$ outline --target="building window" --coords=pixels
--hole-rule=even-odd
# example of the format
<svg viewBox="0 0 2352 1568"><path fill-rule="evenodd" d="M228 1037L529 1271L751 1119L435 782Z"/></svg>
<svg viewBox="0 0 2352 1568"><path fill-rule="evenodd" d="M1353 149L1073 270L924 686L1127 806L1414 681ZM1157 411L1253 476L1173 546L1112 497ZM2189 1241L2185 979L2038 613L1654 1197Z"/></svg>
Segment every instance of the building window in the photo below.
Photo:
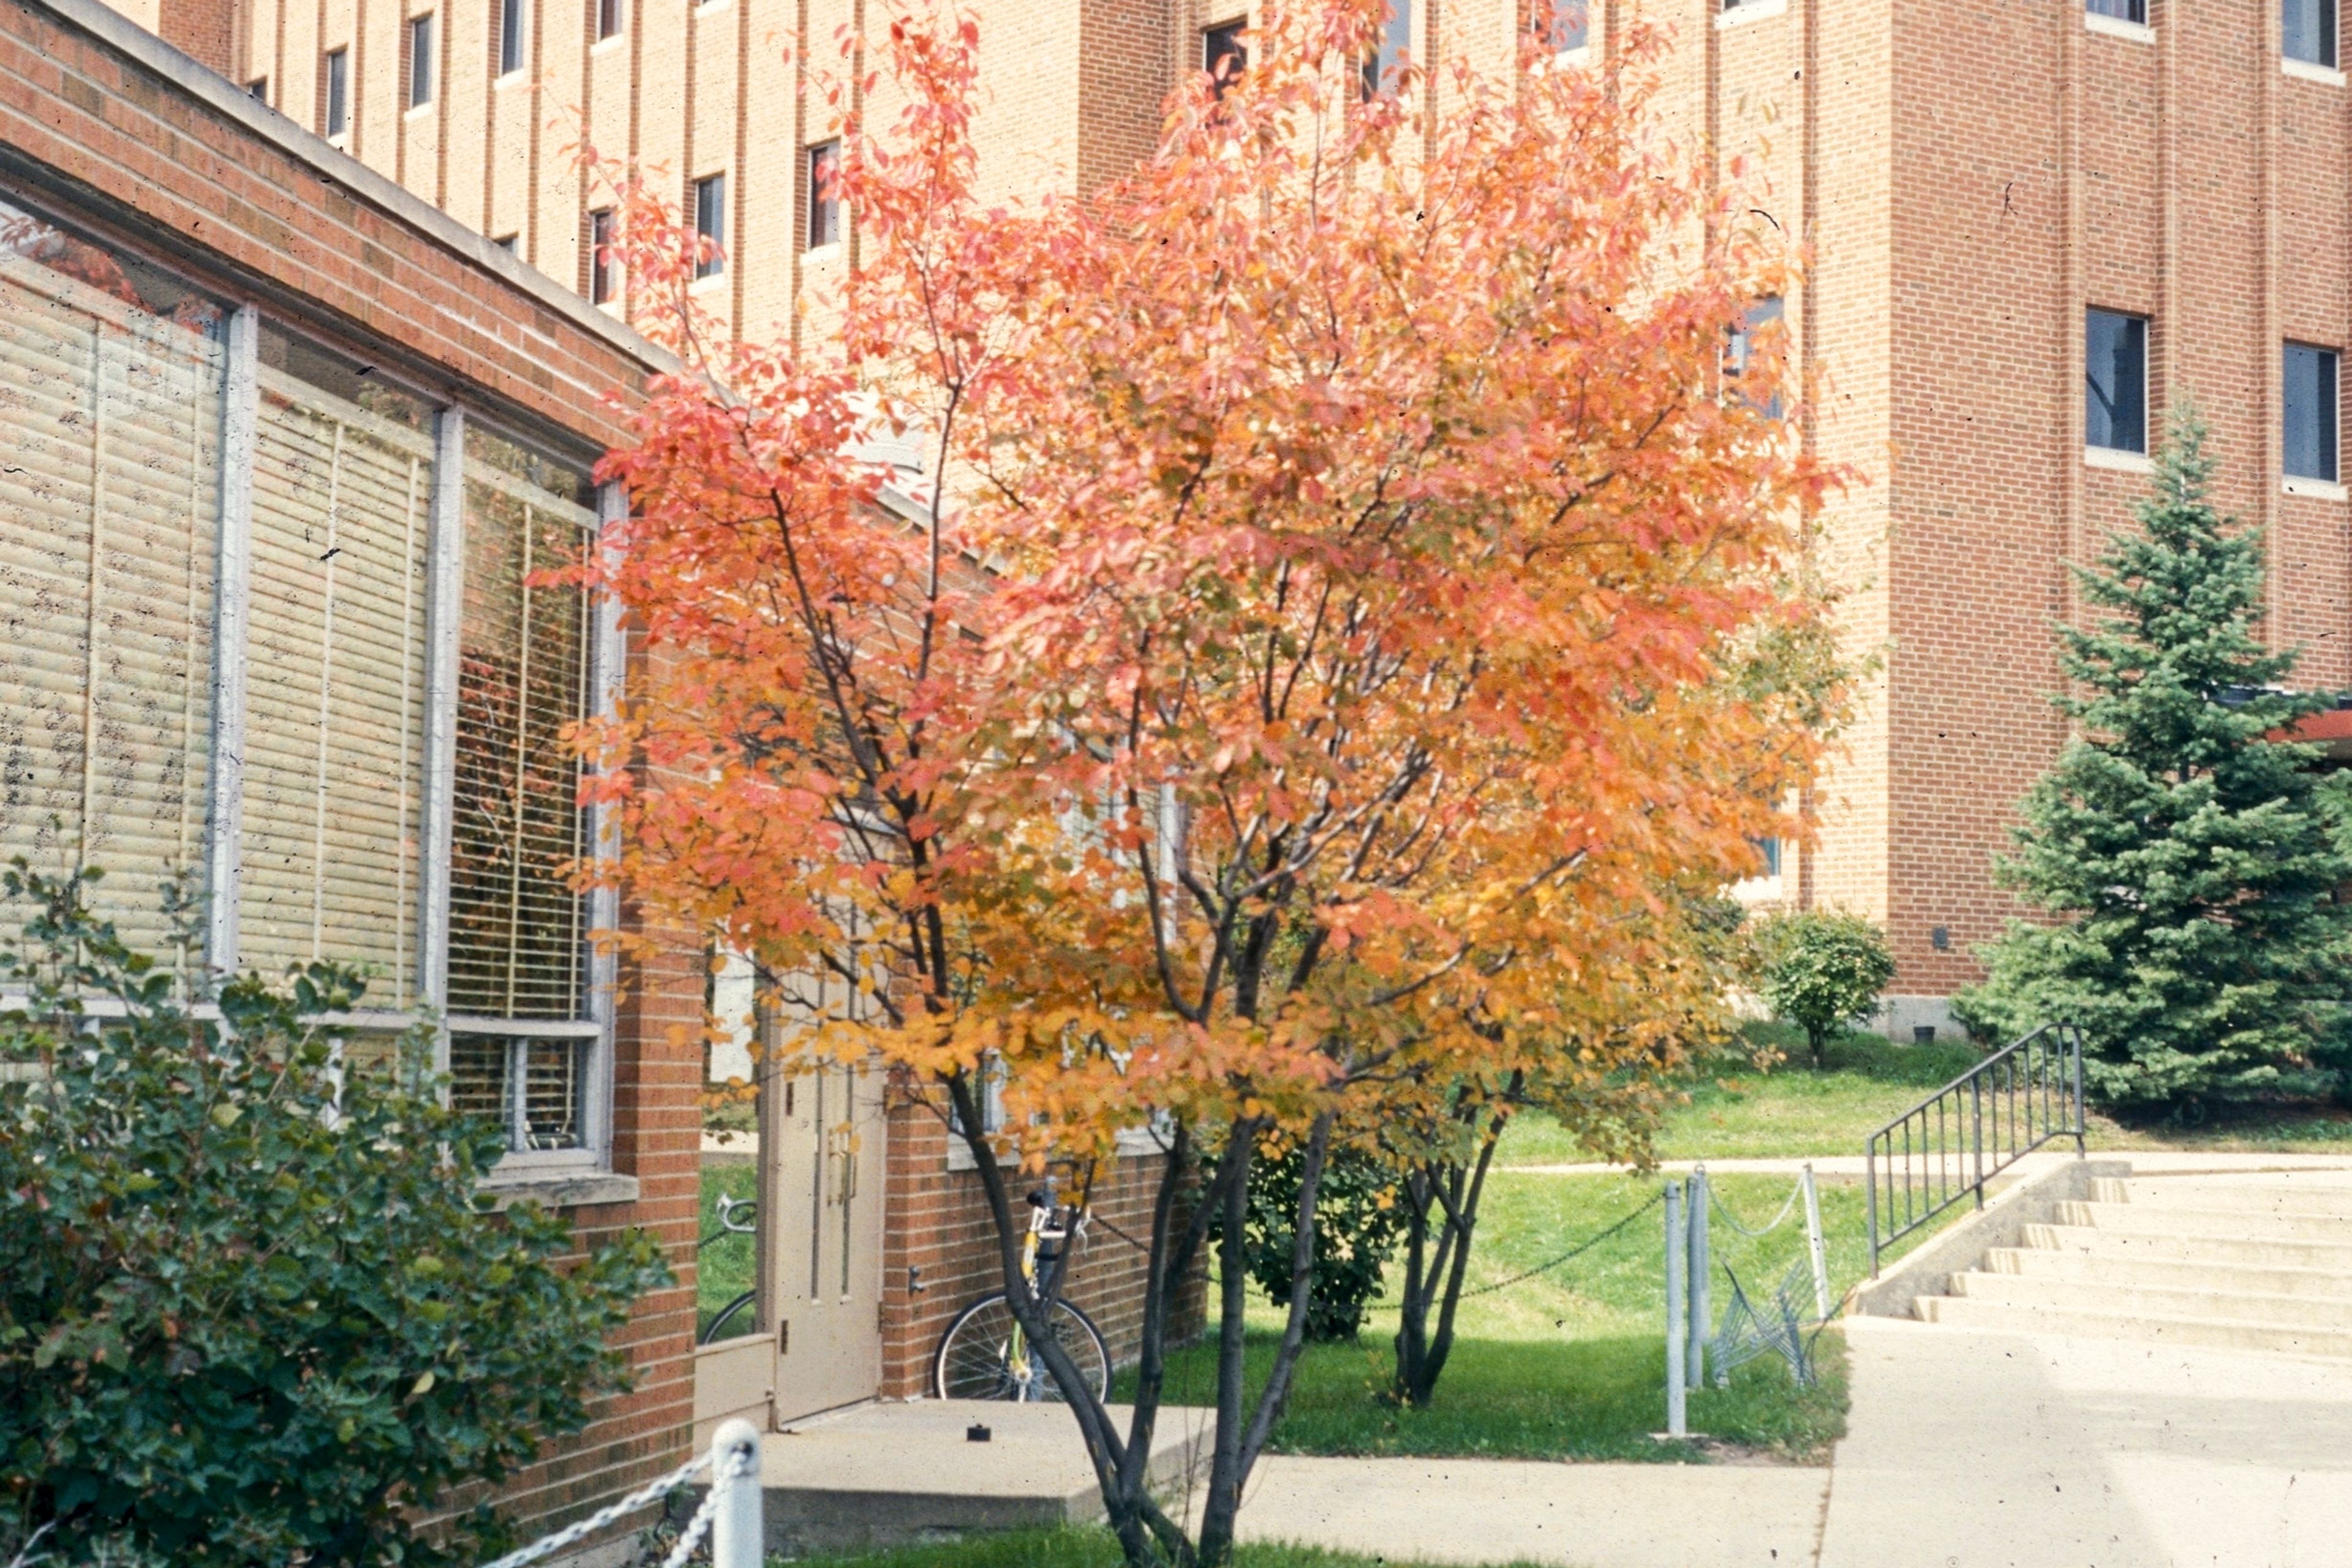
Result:
<svg viewBox="0 0 2352 1568"><path fill-rule="evenodd" d="M501 0L499 7L498 74L502 76L520 71L524 65L525 0Z"/></svg>
<svg viewBox="0 0 2352 1568"><path fill-rule="evenodd" d="M604 304L617 299L621 289L621 262L616 251L616 212L604 207L589 213L589 294L592 304Z"/></svg>
<svg viewBox="0 0 2352 1568"><path fill-rule="evenodd" d="M247 84L247 91L250 97L266 104L268 100L269 79L266 75L253 79Z"/></svg>
<svg viewBox="0 0 2352 1568"><path fill-rule="evenodd" d="M616 37L621 33L623 25L622 0L596 0L594 11L595 29L594 38L599 41Z"/></svg>
<svg viewBox="0 0 2352 1568"><path fill-rule="evenodd" d="M2284 54L2289 58L2326 68L2335 68L2337 63L2337 0L2282 0L2282 38Z"/></svg>
<svg viewBox="0 0 2352 1568"><path fill-rule="evenodd" d="M1366 100L1381 95L1393 95L1399 89L1402 73L1410 56L1412 28L1411 0L1386 0L1384 20L1376 48L1362 60L1361 89Z"/></svg>
<svg viewBox="0 0 2352 1568"><path fill-rule="evenodd" d="M91 244L0 202L0 626L8 628L0 663L0 866L19 856L50 875L96 866L108 874L89 893L92 909L142 951L168 954L173 934L159 902L170 869L205 865L212 771L214 595L223 493L225 353L216 307L112 247Z"/></svg>
<svg viewBox="0 0 2352 1568"><path fill-rule="evenodd" d="M2290 342L2284 345L2283 402L2284 427L2284 470L2286 477L2335 482L2339 479L2337 390L2338 353L2333 350Z"/></svg>
<svg viewBox="0 0 2352 1568"><path fill-rule="evenodd" d="M1246 21L1236 20L1204 28L1202 36L1203 44L1202 65L1212 79L1213 96L1222 98L1245 68L1247 58L1243 40Z"/></svg>
<svg viewBox="0 0 2352 1568"><path fill-rule="evenodd" d="M324 134L331 139L348 134L350 115L349 89L349 56L347 47L338 47L326 53L323 59L322 104L321 121Z"/></svg>
<svg viewBox="0 0 2352 1568"><path fill-rule="evenodd" d="M1777 419L1782 416L1783 405L1778 388L1759 402L1743 386L1763 353L1779 348L1783 333L1784 305L1782 300L1773 296L1757 302L1747 310L1739 326L1729 335L1726 349L1724 374L1727 382L1733 384L1734 392L1769 417Z"/></svg>
<svg viewBox="0 0 2352 1568"><path fill-rule="evenodd" d="M1584 48L1590 42L1590 0L1536 0L1533 13L1535 32L1547 47L1556 54Z"/></svg>
<svg viewBox="0 0 2352 1568"><path fill-rule="evenodd" d="M431 409L354 365L269 325L259 341L252 476L245 718L240 747L241 847L236 920L237 963L272 975L323 958L365 963L375 975L365 999L370 1010L404 1010L418 1005L421 960L416 922L427 701L427 564L438 454Z"/></svg>
<svg viewBox="0 0 2352 1568"><path fill-rule="evenodd" d="M828 141L807 149L807 219L806 247L813 250L839 243L841 237L841 203L837 186L840 172L840 146L838 141Z"/></svg>
<svg viewBox="0 0 2352 1568"><path fill-rule="evenodd" d="M726 216L726 176L721 173L695 181L693 187L693 206L696 233L708 243L694 266L697 279L719 275L725 270Z"/></svg>
<svg viewBox="0 0 2352 1568"><path fill-rule="evenodd" d="M578 802L581 763L563 742L564 728L594 711L590 615L581 587L544 582L542 574L574 560L597 522L585 479L469 425L465 437L464 591L459 618L446 998L453 1104L503 1120L512 1151L544 1152L585 1148L590 1056L601 1033L589 1016L585 902L568 882L568 868L589 849L585 815Z"/></svg>
<svg viewBox="0 0 2352 1568"><path fill-rule="evenodd" d="M426 105L432 100L434 81L433 70L434 16L428 13L409 18L407 31L408 105L412 108Z"/></svg>
<svg viewBox="0 0 2352 1568"><path fill-rule="evenodd" d="M2088 447L2134 454L2147 453L2147 319L2142 317L2092 308L2085 315L2085 442Z"/></svg>
<svg viewBox="0 0 2352 1568"><path fill-rule="evenodd" d="M2086 14L2106 17L2137 25L2146 25L2147 19L2147 0L2085 0L2084 7Z"/></svg>

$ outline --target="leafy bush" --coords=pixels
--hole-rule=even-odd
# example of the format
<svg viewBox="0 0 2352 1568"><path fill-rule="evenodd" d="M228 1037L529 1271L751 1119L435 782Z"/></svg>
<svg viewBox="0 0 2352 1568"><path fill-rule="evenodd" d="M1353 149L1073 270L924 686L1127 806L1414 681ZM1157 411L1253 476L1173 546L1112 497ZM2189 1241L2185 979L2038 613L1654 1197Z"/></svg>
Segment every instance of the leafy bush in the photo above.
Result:
<svg viewBox="0 0 2352 1568"><path fill-rule="evenodd" d="M219 988L217 1022L170 968L131 952L81 908L82 878L45 880L21 865L0 882L37 905L20 941L0 942L0 987L28 997L0 1019L0 1500L19 1540L55 1521L41 1549L80 1563L129 1550L182 1564L427 1564L467 1561L499 1529L479 1508L445 1542L420 1535L417 1517L457 1482L499 1482L532 1458L541 1439L583 1426L596 1394L625 1386L625 1361L606 1343L639 1295L670 1278L652 1241L637 1233L562 1268L578 1248L566 1223L530 1205L488 1213L477 1185L501 1153L497 1128L437 1102L426 1028L379 1044L325 1022L360 1003L364 982L350 969L314 963L281 988L247 975Z"/></svg>
<svg viewBox="0 0 2352 1568"><path fill-rule="evenodd" d="M1814 1068L1823 1067L1825 1044L1833 1032L1868 1015L1895 973L1895 963L1884 932L1864 917L1835 911L1801 911L1776 916L1766 923L1758 939L1762 968L1759 995L1777 1016L1804 1028Z"/></svg>
<svg viewBox="0 0 2352 1568"><path fill-rule="evenodd" d="M1328 1154L1318 1189L1312 1254L1313 1272L1305 1332L1309 1341L1351 1341L1358 1336L1370 1303L1379 1296L1403 1216L1394 1200L1397 1173L1374 1153L1336 1143ZM1290 1304L1294 1226L1305 1162L1299 1148L1269 1142L1262 1148L1251 1179L1244 1237L1251 1278L1278 1307Z"/></svg>

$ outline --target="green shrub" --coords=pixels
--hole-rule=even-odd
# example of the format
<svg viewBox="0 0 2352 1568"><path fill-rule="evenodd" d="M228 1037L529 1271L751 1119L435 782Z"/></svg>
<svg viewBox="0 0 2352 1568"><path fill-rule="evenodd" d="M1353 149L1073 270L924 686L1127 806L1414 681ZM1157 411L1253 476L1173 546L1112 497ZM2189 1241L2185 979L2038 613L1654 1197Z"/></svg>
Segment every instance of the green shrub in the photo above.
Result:
<svg viewBox="0 0 2352 1568"><path fill-rule="evenodd" d="M1344 1341L1356 1339L1370 1302L1381 1294L1385 1267L1394 1249L1403 1215L1394 1198L1397 1173L1373 1153L1339 1144L1329 1153L1318 1188L1310 1291L1305 1331L1309 1341ZM1251 1278L1276 1306L1286 1307L1290 1300L1294 1225L1305 1161L1298 1147L1266 1145L1254 1166L1244 1237Z"/></svg>
<svg viewBox="0 0 2352 1568"><path fill-rule="evenodd" d="M1823 1067L1825 1045L1832 1034L1868 1014L1893 976L1895 966L1884 932L1864 917L1834 911L1803 911L1776 916L1766 923L1758 939L1762 968L1759 996L1777 1016L1804 1028L1814 1068Z"/></svg>
<svg viewBox="0 0 2352 1568"><path fill-rule="evenodd" d="M364 983L350 969L315 963L279 987L244 976L219 988L217 1019L194 1005L172 969L131 952L81 908L81 878L44 880L19 868L0 882L36 905L20 941L0 942L0 987L29 999L0 1023L0 1501L18 1539L54 1522L42 1549L79 1563L130 1552L183 1564L426 1564L469 1561L499 1530L478 1508L445 1540L419 1534L418 1516L459 1482L499 1482L532 1458L541 1439L581 1428L596 1394L625 1386L625 1359L606 1343L638 1296L669 1279L654 1243L636 1233L562 1268L578 1247L565 1222L530 1205L488 1213L477 1185L501 1153L496 1128L439 1104L424 1027L379 1045L322 1021L359 1005Z"/></svg>

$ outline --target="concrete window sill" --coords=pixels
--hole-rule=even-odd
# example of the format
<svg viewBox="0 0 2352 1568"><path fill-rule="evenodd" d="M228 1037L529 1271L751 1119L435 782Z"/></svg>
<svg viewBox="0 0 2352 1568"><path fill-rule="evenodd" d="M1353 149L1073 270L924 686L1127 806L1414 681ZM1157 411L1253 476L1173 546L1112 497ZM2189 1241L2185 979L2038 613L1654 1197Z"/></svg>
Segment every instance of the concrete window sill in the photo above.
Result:
<svg viewBox="0 0 2352 1568"><path fill-rule="evenodd" d="M1744 0L1740 4L1726 5L1715 17L1715 26L1719 30L1725 30L1749 23L1787 15L1788 0Z"/></svg>
<svg viewBox="0 0 2352 1568"><path fill-rule="evenodd" d="M550 1209L637 1202L640 1193L638 1179L632 1175L592 1169L542 1170L496 1173L478 1189L501 1209L521 1200L534 1200Z"/></svg>
<svg viewBox="0 0 2352 1568"><path fill-rule="evenodd" d="M2152 26L2085 11L2084 17L2086 31L2141 44L2154 45L2156 35Z"/></svg>
<svg viewBox="0 0 2352 1568"><path fill-rule="evenodd" d="M1584 68L1591 64L1593 57L1592 44L1589 43L1556 53L1549 63L1555 68Z"/></svg>
<svg viewBox="0 0 2352 1568"><path fill-rule="evenodd" d="M2291 58L2282 58L2282 72L2288 77L2337 88L2344 88L2347 84L2347 75L2342 69Z"/></svg>
<svg viewBox="0 0 2352 1568"><path fill-rule="evenodd" d="M2352 499L2344 483L2304 477L2287 477L2283 479L2283 493L2289 496L2340 502Z"/></svg>
<svg viewBox="0 0 2352 1568"><path fill-rule="evenodd" d="M2145 454L2095 447L2085 447L2084 453L2084 463L2090 468L2135 474L2147 474L2154 472L2154 465L2150 457Z"/></svg>

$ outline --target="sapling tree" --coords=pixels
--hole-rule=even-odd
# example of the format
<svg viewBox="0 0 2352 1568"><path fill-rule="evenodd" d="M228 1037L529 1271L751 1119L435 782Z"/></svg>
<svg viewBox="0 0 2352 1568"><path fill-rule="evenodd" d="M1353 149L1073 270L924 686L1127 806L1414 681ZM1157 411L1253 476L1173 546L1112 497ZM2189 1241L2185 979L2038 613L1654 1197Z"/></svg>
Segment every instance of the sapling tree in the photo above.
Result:
<svg viewBox="0 0 2352 1568"><path fill-rule="evenodd" d="M1770 649L1818 645L1825 608L1801 574L1805 521L1832 480L1758 395L1720 395L1723 346L1754 299L1786 287L1764 226L1653 131L1654 37L1633 28L1611 80L1546 69L1499 80L1452 67L1441 99L1413 68L1366 102L1356 68L1379 20L1367 5L1266 7L1237 81L1185 83L1151 158L1088 199L983 200L971 144L978 24L954 11L898 16L862 46L891 83L892 125L843 117L839 190L859 240L835 335L796 353L783 336L730 344L687 290L700 242L626 169L613 169L639 321L682 354L603 468L634 500L583 574L620 596L654 651L641 699L581 742L620 766L596 775L625 829L615 876L758 964L804 1060L880 1060L970 1144L1015 1311L1066 1394L1130 1563L1223 1563L1248 1477L1282 1413L1307 1326L1321 1172L1376 1107L1572 1050L1599 1073L1640 1053L1641 1020L1595 1018L1585 996L1644 1007L1640 989L1584 984L1672 962L1673 924L1636 918L1677 889L1734 881L1818 756L1819 686L1776 677ZM1019 1165L1108 1159L1122 1129L1159 1140L1130 1410L1120 1419L1084 1386L1019 1280ZM1149 1473L1176 1310L1213 1244L1214 1427L1195 1526L1160 1509ZM1244 1385L1247 1216L1258 1150L1270 1136L1297 1152L1287 1311L1260 1383ZM880 436L925 452L920 474L871 461Z"/></svg>
<svg viewBox="0 0 2352 1568"><path fill-rule="evenodd" d="M1867 1016L1895 974L1895 963L1883 931L1864 917L1836 910L1805 910L1779 915L1768 922L1757 939L1761 954L1760 999L1780 1017L1804 1028L1812 1067L1818 1071L1825 1066L1825 1047L1832 1033Z"/></svg>

